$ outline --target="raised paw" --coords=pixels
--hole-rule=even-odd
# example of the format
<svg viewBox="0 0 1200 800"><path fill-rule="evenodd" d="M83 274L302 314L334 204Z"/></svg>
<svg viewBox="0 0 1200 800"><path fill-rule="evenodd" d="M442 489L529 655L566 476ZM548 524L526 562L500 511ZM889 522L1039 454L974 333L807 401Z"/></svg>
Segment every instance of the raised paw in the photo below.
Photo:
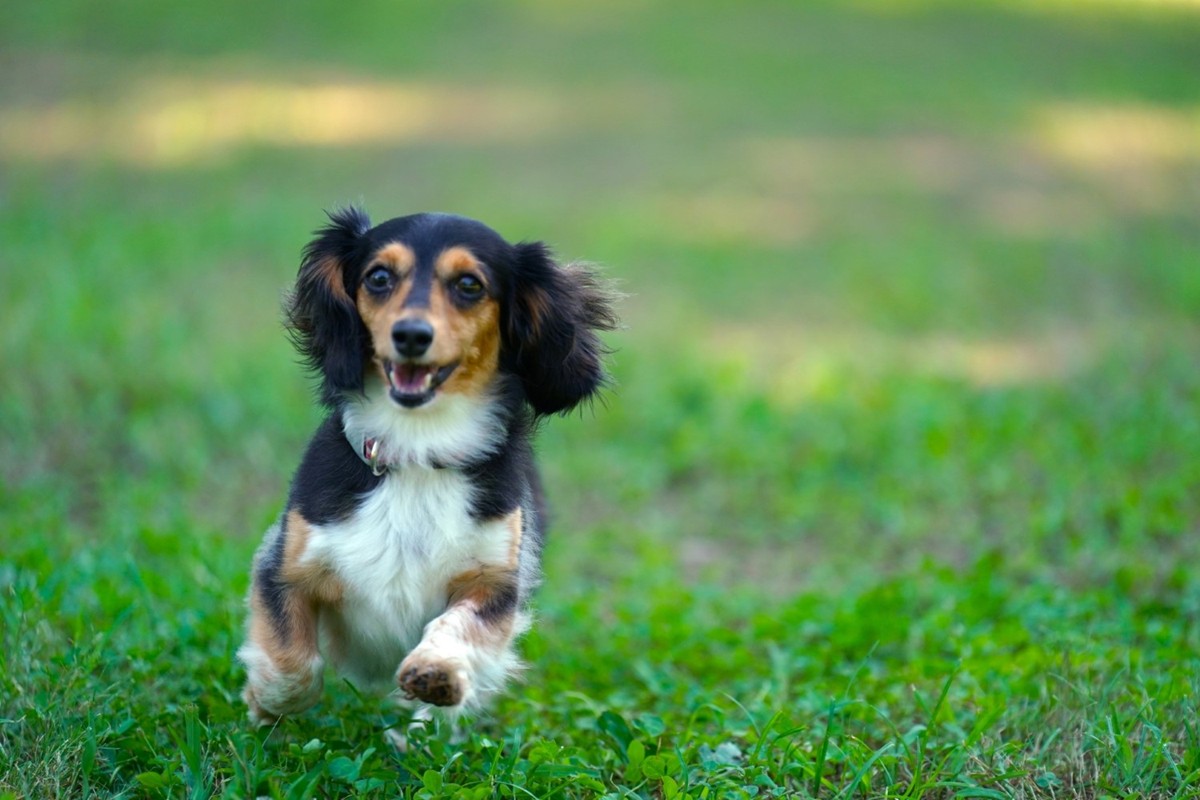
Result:
<svg viewBox="0 0 1200 800"><path fill-rule="evenodd" d="M461 704L466 693L465 678L460 669L448 662L407 659L398 672L397 681L406 698L410 700L416 699L438 706L453 706Z"/></svg>

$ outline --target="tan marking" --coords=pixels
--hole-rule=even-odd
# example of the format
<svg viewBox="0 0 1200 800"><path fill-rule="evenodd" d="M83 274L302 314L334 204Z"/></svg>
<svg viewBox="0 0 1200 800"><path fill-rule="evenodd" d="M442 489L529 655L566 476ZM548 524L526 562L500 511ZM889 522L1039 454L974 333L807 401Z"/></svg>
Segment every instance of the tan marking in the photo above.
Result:
<svg viewBox="0 0 1200 800"><path fill-rule="evenodd" d="M331 255L322 258L312 266L312 270L321 282L325 283L333 295L339 300L345 302L350 302L350 298L345 288L342 263Z"/></svg>
<svg viewBox="0 0 1200 800"><path fill-rule="evenodd" d="M285 597L283 609L289 632L286 643L279 636L264 607L256 586L250 597L250 618L248 638L266 654L276 669L285 674L307 673L313 658L318 656L316 613L316 604L294 592Z"/></svg>
<svg viewBox="0 0 1200 800"><path fill-rule="evenodd" d="M518 301L525 306L529 321L531 338L537 340L541 335L542 323L549 313L550 297L545 291L537 287L529 287Z"/></svg>
<svg viewBox="0 0 1200 800"><path fill-rule="evenodd" d="M465 311L455 308L444 295L444 288L439 287L433 295L441 298L438 306L445 309L447 339L453 340L458 354L445 362L457 360L459 365L444 386L444 391L474 396L482 394L493 381L499 367L500 336L498 303L493 298L486 298Z"/></svg>
<svg viewBox="0 0 1200 800"><path fill-rule="evenodd" d="M402 277L408 274L415 267L416 259L414 252L407 246L398 242L391 242L377 250L368 265L368 271L374 265L381 263L391 267Z"/></svg>
<svg viewBox="0 0 1200 800"><path fill-rule="evenodd" d="M503 648L511 639L514 631L515 613L506 613L489 621L482 619L476 612L485 607L493 596L506 589L517 585L518 576L515 569L507 566L484 565L456 575L448 583L449 609L446 614L458 612L462 621L461 640L471 645L492 648Z"/></svg>
<svg viewBox="0 0 1200 800"><path fill-rule="evenodd" d="M309 525L298 510L294 509L287 514L284 553L280 573L284 581L317 603L327 605L335 605L341 602L345 588L340 579L328 565L303 561L311 531Z"/></svg>
<svg viewBox="0 0 1200 800"><path fill-rule="evenodd" d="M509 529L511 533L508 564L515 571L519 564L520 549L523 536L523 517L522 510L518 507L507 519Z"/></svg>
<svg viewBox="0 0 1200 800"><path fill-rule="evenodd" d="M481 263L468 248L460 246L453 246L441 251L435 263L435 271L438 278L444 281L460 273L471 272L479 277L481 282L485 282L481 267Z"/></svg>
<svg viewBox="0 0 1200 800"><path fill-rule="evenodd" d="M477 601L486 599L504 587L515 585L517 577L515 570L508 566L482 565L455 575L447 582L447 592L451 606L463 603L475 603L482 606Z"/></svg>

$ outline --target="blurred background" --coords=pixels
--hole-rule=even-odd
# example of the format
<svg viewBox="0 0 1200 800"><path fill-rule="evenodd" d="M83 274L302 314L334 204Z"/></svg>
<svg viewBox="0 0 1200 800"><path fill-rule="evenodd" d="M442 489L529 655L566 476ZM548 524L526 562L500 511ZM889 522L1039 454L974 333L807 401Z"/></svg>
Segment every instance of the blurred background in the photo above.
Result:
<svg viewBox="0 0 1200 800"><path fill-rule="evenodd" d="M1188 2L606 2L268 4L10 2L0 14L0 486L8 576L83 569L77 604L99 603L129 570L110 553L151 565L188 551L194 581L237 596L257 537L279 510L287 479L320 413L280 326L279 301L325 208L361 202L377 220L427 209L479 217L511 240L546 239L563 258L597 261L629 293L612 363L618 386L593 412L547 426L541 448L557 513L548 596L661 571L663 580L724 586L775 596L859 586L935 564L955 571L986 561L1009 573L1085 584L1178 585L1195 552L1200 505L1197 357L1200 341L1200 7Z"/></svg>

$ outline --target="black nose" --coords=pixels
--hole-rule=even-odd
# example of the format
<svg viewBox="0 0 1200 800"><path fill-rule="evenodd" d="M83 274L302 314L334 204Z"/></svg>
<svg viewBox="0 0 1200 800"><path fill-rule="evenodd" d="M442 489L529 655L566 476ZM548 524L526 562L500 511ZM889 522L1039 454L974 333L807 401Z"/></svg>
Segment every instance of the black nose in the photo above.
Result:
<svg viewBox="0 0 1200 800"><path fill-rule="evenodd" d="M434 339L434 330L430 323L419 319L405 319L397 322L393 325L392 336L396 351L400 356L412 358L418 357L424 354Z"/></svg>

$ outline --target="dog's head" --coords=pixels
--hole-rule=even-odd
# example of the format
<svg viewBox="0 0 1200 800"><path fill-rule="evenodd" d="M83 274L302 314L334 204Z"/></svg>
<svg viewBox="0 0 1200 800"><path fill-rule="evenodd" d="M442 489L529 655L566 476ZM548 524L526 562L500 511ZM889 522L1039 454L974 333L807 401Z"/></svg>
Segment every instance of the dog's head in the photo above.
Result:
<svg viewBox="0 0 1200 800"><path fill-rule="evenodd" d="M485 395L504 374L517 377L531 409L539 416L567 411L593 395L604 384L603 346L596 332L615 328L616 320L607 288L591 270L579 265L559 266L542 243L510 244L483 223L452 215L420 214L394 219L373 227L364 212L353 208L335 212L305 250L296 286L287 303L288 322L299 350L323 379L323 397L330 405L349 392L362 392L373 371L385 381L390 398L400 408L413 409L429 404L442 394Z"/></svg>

